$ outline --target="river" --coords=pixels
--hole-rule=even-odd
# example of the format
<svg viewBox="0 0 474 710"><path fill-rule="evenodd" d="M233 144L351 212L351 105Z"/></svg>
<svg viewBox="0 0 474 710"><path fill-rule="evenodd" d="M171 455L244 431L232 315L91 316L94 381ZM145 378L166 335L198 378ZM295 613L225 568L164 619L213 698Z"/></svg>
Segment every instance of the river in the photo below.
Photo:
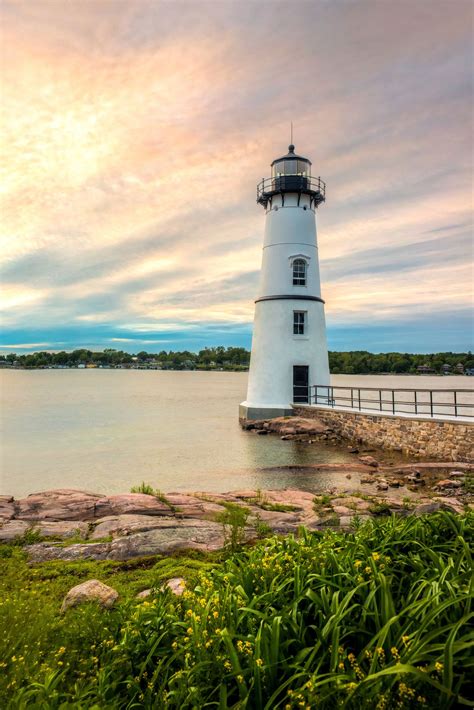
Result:
<svg viewBox="0 0 474 710"><path fill-rule="evenodd" d="M322 443L310 445L242 431L238 423L238 403L245 399L247 373L113 370L0 370L1 393L2 445L0 493L18 496L53 488L76 488L106 493L127 492L132 486L144 481L164 491L202 490L225 491L246 488L304 487L310 490L323 491L345 480L342 472L311 474L285 470L263 470L268 467L355 461L345 448ZM468 377L392 376L336 376L331 379L334 385L463 389L472 388L474 382Z"/></svg>

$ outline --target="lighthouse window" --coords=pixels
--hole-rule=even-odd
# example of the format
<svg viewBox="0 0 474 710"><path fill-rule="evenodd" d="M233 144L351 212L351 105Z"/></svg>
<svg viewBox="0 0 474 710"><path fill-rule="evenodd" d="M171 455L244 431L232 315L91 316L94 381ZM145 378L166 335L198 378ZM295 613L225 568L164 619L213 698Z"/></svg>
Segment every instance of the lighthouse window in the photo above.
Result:
<svg viewBox="0 0 474 710"><path fill-rule="evenodd" d="M295 259L293 262L293 285L300 286L306 286L306 272L307 264L305 260L301 259Z"/></svg>
<svg viewBox="0 0 474 710"><path fill-rule="evenodd" d="M293 311L293 335L305 335L306 316L306 312L302 311Z"/></svg>

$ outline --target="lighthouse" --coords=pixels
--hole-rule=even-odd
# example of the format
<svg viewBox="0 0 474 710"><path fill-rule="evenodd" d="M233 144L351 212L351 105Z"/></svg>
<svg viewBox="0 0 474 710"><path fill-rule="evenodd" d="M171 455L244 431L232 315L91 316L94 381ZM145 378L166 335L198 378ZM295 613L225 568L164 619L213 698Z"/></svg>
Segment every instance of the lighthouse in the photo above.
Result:
<svg viewBox="0 0 474 710"><path fill-rule="evenodd" d="M239 415L241 419L261 419L292 414L292 404L309 402L310 385L330 385L324 309L324 302L321 295L316 227L316 210L325 200L325 184L320 178L311 176L312 163L309 159L295 154L295 145L290 145L288 154L274 160L271 166L271 177L262 179L257 188L257 202L265 209L265 230L260 281L255 307L254 325L247 395L247 400L240 404Z"/></svg>

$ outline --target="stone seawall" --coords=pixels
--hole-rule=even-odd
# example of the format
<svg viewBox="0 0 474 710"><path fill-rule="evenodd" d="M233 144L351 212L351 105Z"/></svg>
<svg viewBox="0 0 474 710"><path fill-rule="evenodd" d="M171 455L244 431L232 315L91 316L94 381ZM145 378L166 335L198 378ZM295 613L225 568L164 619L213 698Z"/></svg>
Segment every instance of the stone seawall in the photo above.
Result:
<svg viewBox="0 0 474 710"><path fill-rule="evenodd" d="M360 412L354 412L336 408L332 409L303 405L294 407L294 415L303 417L319 419L334 430L340 436L351 441L355 440L379 447L399 450L408 455L455 461L473 462L474 458L474 425L465 421L435 420L420 417L412 418L386 414L377 415Z"/></svg>

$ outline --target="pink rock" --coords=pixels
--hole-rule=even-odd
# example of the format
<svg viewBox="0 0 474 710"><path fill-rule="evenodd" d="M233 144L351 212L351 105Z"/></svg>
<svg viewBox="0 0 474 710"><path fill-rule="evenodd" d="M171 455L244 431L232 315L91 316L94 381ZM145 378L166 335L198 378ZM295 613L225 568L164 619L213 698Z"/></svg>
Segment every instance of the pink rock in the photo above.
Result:
<svg viewBox="0 0 474 710"><path fill-rule="evenodd" d="M77 585L69 590L61 606L61 614L69 608L88 601L95 601L105 608L111 608L115 603L119 596L116 590L104 584L98 580L89 580L81 584Z"/></svg>
<svg viewBox="0 0 474 710"><path fill-rule="evenodd" d="M170 515L171 511L170 506L159 500L154 496L140 493L130 493L103 497L96 501L94 517L98 518L111 515L132 514L165 515Z"/></svg>
<svg viewBox="0 0 474 710"><path fill-rule="evenodd" d="M0 526L0 542L9 542L14 540L24 535L27 530L31 527L31 523L29 522L17 520L7 520L4 524Z"/></svg>
<svg viewBox="0 0 474 710"><path fill-rule="evenodd" d="M378 461L373 457L369 455L365 456L358 457L358 460L362 463L369 466L374 467L378 467L379 465Z"/></svg>
<svg viewBox="0 0 474 710"><path fill-rule="evenodd" d="M437 482L435 487L439 489L455 488L459 488L462 487L462 482L457 480L444 479Z"/></svg>
<svg viewBox="0 0 474 710"><path fill-rule="evenodd" d="M348 507L339 505L335 506L333 504L333 509L336 514L343 516L347 516L354 515L354 511Z"/></svg>
<svg viewBox="0 0 474 710"><path fill-rule="evenodd" d="M185 590L186 582L184 578L179 577L177 578L172 578L166 581L166 582L162 589L167 588L176 596L181 596Z"/></svg>
<svg viewBox="0 0 474 710"><path fill-rule="evenodd" d="M0 520L11 519L15 513L14 502L14 497L5 495L0 497Z"/></svg>
<svg viewBox="0 0 474 710"><path fill-rule="evenodd" d="M95 507L101 496L97 494L80 491L73 489L58 489L29 495L27 498L21 499L16 503L16 516L21 519L38 521L43 520L92 520L95 515Z"/></svg>

